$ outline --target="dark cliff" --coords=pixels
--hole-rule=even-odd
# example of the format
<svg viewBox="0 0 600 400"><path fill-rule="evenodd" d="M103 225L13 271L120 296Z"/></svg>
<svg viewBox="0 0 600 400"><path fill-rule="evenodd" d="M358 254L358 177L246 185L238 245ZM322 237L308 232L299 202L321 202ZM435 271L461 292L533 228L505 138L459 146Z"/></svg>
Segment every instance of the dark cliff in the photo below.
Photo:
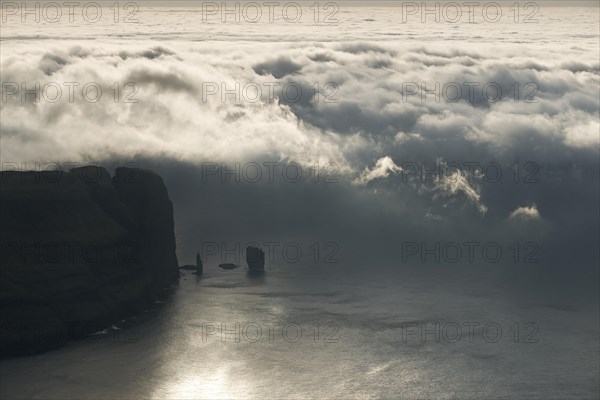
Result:
<svg viewBox="0 0 600 400"><path fill-rule="evenodd" d="M68 341L82 337L105 327L114 321L134 314L144 309L161 291L177 282L179 275L176 255L172 204L161 177L149 171L131 168L118 168L113 179L105 169L97 167L84 167L65 172L1 172L0 189L0 354L4 356L37 352L58 346Z"/></svg>

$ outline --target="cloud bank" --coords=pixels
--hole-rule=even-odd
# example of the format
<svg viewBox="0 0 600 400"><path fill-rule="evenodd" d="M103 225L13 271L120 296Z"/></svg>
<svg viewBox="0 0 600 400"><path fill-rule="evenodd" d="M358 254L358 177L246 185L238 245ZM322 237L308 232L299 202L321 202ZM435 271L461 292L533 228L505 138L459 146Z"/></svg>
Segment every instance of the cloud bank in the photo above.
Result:
<svg viewBox="0 0 600 400"><path fill-rule="evenodd" d="M122 26L119 34L101 24L83 30L61 25L51 34L40 35L34 23L3 26L2 52L1 161L24 163L59 161L145 160L171 177L172 181L185 186L171 171L187 171L190 181L204 162L228 165L253 162L297 163L307 171L315 165L332 165L338 183L325 189L307 189L322 205L335 200L342 207L334 213L337 224L360 209L389 236L403 236L398 223L425 237L432 223L439 234L471 236L490 227L505 239L518 235L506 220L545 218L544 232L560 243L564 230L576 231L577 240L589 241L597 231L598 176L600 84L598 34L589 34L589 24L598 24L598 14L547 10L541 24L457 25L395 24L393 10L372 8L365 20L365 11L349 10L337 26L275 23L263 25L183 23L192 13L144 11L144 25ZM283 204L295 204L296 191L287 186L265 189ZM180 32L168 30L178 23L184 25ZM278 221L264 228L276 232ZM373 206L387 216L380 219ZM313 231L320 229L320 223L313 221ZM205 196L204 187L196 193Z"/></svg>

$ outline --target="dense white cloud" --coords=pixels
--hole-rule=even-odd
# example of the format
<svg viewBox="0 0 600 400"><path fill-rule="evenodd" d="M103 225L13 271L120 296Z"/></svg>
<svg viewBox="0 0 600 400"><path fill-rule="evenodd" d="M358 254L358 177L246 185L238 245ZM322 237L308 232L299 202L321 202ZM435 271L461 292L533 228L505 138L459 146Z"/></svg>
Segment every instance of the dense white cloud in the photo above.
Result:
<svg viewBox="0 0 600 400"><path fill-rule="evenodd" d="M519 207L510 213L509 219L516 220L538 220L542 218L535 204L530 206Z"/></svg>
<svg viewBox="0 0 600 400"><path fill-rule="evenodd" d="M566 136L565 139L565 143L570 146L580 148L593 148L597 149L600 144L600 124L598 120L591 120L586 123L582 123L574 126L570 126L565 129Z"/></svg>
<svg viewBox="0 0 600 400"><path fill-rule="evenodd" d="M36 24L4 24L1 50L2 86L2 161L100 160L104 158L166 158L190 163L283 160L309 165L332 162L338 165L342 178L363 185L376 179L384 186L402 171L400 161L505 161L506 166L520 159L564 165L586 161L587 154L598 154L599 67L598 35L590 35L587 23L597 24L597 15L573 16L549 9L543 24L462 24L458 25L394 24L394 9L371 9L368 22L358 10L345 12L339 25L274 23L270 24L203 24L187 12L143 12L140 25L121 24L117 33L109 23L84 26L55 25L52 32L42 32ZM464 171L456 171L450 176L439 177L433 186L420 190L433 194L433 200L466 201L484 215L491 207L484 183L470 181ZM26 84L29 90L36 84L57 83L64 91L59 101L33 103L29 94L23 103L19 92L12 94L6 83ZM104 94L97 104L81 99L81 88L92 81L99 84ZM79 82L74 102L68 101L67 82ZM115 81L121 86L117 103L113 99ZM128 82L136 83L138 92L124 86ZM239 99L223 90L236 89ZM298 88L302 90L300 98L291 99ZM442 214L444 210L431 210L430 215ZM494 102L499 89L503 96Z"/></svg>
<svg viewBox="0 0 600 400"><path fill-rule="evenodd" d="M457 169L448 175L444 175L436 179L435 185L432 190L434 191L434 199L441 196L448 198L453 197L461 193L465 196L468 201L476 206L478 210L481 214L485 214L488 210L487 206L481 202L481 195L479 189L469 182L467 173Z"/></svg>
<svg viewBox="0 0 600 400"><path fill-rule="evenodd" d="M401 167L397 166L391 158L386 156L376 161L375 165L372 169L366 168L363 172L354 182L357 184L364 185L373 180L378 179L384 178L392 174L402 171Z"/></svg>

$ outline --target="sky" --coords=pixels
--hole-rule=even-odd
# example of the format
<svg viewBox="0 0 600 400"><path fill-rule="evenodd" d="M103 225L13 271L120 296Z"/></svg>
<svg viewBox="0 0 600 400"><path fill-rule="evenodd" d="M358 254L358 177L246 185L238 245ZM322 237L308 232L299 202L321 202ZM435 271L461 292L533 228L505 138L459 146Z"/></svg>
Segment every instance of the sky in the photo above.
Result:
<svg viewBox="0 0 600 400"><path fill-rule="evenodd" d="M44 14L39 22L10 11L1 27L2 118L0 155L3 169L41 168L58 163L63 169L72 163L91 163L109 166L136 165L154 169L164 177L175 207L178 254L186 263L205 242L226 243L266 241L336 244L340 260L395 264L408 243L501 243L506 255L516 242L557 268L597 269L599 150L599 16L597 8L550 7L528 8L522 2L518 16L505 7L501 18L476 13L473 23L447 15L441 21L421 23L420 10L405 16L399 7L329 8L323 3L319 15L306 7L297 22L290 14L253 23L244 20L222 22L219 14L171 10L147 10L141 1L139 10L122 8L118 17L106 9L100 18L75 12L73 21L50 22L55 14Z"/></svg>

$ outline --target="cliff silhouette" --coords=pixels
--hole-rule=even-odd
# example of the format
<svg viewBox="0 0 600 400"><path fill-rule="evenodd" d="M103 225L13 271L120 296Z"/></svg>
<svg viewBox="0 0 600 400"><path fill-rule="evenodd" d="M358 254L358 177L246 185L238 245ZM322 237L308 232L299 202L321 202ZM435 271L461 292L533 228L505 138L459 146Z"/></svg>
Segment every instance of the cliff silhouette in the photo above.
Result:
<svg viewBox="0 0 600 400"><path fill-rule="evenodd" d="M178 282L179 274L175 246L173 207L161 177L150 171L133 168L117 168L113 177L102 167L83 167L65 171L28 172L6 171L0 173L0 356L35 353L59 346L69 341L86 336L108 326L113 322L142 311L165 289Z"/></svg>

